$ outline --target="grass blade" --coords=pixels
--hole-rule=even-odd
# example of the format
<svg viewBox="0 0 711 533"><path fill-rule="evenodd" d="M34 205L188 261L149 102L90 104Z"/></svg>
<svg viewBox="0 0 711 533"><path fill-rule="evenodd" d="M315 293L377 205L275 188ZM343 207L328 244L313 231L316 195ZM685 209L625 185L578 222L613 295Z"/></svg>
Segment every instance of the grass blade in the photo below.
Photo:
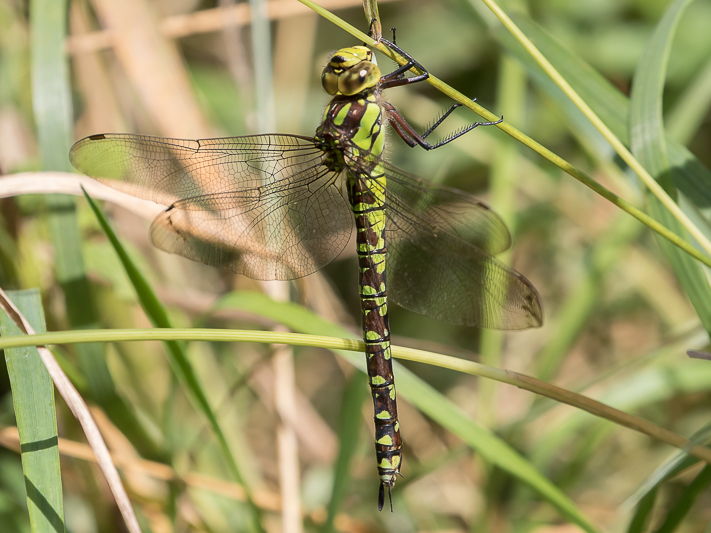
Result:
<svg viewBox="0 0 711 533"><path fill-rule="evenodd" d="M127 530L132 533L140 533L140 528L128 497L99 430L86 404L66 375L51 352L41 343L33 344L27 346L36 346L40 358L52 381L70 409L79 422L94 454L125 522ZM37 334L33 326L9 298L4 291L0 288L0 306L24 335L16 335L4 338L8 340L27 339L43 334Z"/></svg>
<svg viewBox="0 0 711 533"><path fill-rule="evenodd" d="M678 452L659 465L638 487L635 492L627 500L636 503L658 487L666 480L677 475L683 471L694 466L699 460L688 455L684 452ZM711 433L711 424L706 424L704 427L697 431L690 437L690 441L703 445L707 444Z"/></svg>
<svg viewBox="0 0 711 533"><path fill-rule="evenodd" d="M702 124L706 115L705 111L711 104L711 57L696 77L678 99L676 104L667 115L667 129L669 138L680 144L685 145L692 139L694 134Z"/></svg>
<svg viewBox="0 0 711 533"><path fill-rule="evenodd" d="M58 446L58 438L53 384L49 374L42 361L36 347L26 347L5 350L7 368L11 383L13 400L22 453L22 461L30 522L33 533L56 533L65 531L61 475ZM7 292L10 298L38 332L46 332L40 293L36 290ZM2 336L24 334L7 314L3 311L0 315L0 332Z"/></svg>
<svg viewBox="0 0 711 533"><path fill-rule="evenodd" d="M363 0L363 4L366 21L370 28L370 34L375 40L379 40L382 36L382 26L377 3L377 0Z"/></svg>
<svg viewBox="0 0 711 533"><path fill-rule="evenodd" d="M641 211L625 200L603 186L588 175L505 121L497 124L498 128L524 144L618 207L639 220L650 228L706 265L711 267L711 256L699 250L662 225L652 217ZM401 65L406 63L405 59L397 55L383 44L375 43L364 34L349 24L310 0L299 0L317 13L363 42L368 43ZM455 90L431 74L427 82L443 93L489 121L495 121L500 118L476 103L460 92ZM698 240L711 251L711 241L692 223L688 220L688 216L682 212L671 202L666 205L682 220L686 221L687 226ZM703 165L693 163L695 158L688 152L675 155L696 174L703 173ZM628 158L642 175L648 174L629 153ZM618 143L614 135L608 137L623 152L628 154L626 148ZM662 195L666 195L652 180L649 185Z"/></svg>

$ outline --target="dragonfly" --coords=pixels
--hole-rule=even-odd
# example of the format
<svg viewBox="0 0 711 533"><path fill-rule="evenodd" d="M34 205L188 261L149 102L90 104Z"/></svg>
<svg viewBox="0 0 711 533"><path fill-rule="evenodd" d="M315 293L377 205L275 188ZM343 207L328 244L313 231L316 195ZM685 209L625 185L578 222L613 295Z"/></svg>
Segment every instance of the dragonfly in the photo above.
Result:
<svg viewBox="0 0 711 533"><path fill-rule="evenodd" d="M197 140L174 139L130 134L97 134L78 141L70 150L70 160L78 170L117 190L168 206L152 223L149 236L156 247L201 263L233 271L260 280L293 280L316 272L335 259L347 245L355 226L363 336L368 374L374 408L375 444L379 484L378 507L382 511L386 489L392 510L392 490L402 466L402 446L392 362L388 307L391 301L408 310L444 322L504 330L522 330L542 325L542 308L538 292L529 280L493 256L511 247L511 237L504 222L487 205L466 192L430 182L395 167L383 157L387 124L411 147L438 149L483 123L475 123L431 145L426 139L460 104L455 104L420 135L382 95L384 90L424 81L430 75L419 63L393 43L381 40L408 62L383 76L372 51L365 46L345 47L333 53L321 76L323 88L332 98L313 137L284 134L267 134ZM405 75L414 66L420 73Z"/></svg>

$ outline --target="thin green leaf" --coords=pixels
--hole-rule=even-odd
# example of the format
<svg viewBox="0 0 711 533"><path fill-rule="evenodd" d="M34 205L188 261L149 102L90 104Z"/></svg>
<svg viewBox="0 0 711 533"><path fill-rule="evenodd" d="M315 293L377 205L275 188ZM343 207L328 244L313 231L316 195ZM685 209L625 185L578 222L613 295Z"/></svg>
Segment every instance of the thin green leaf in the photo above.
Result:
<svg viewBox="0 0 711 533"><path fill-rule="evenodd" d="M711 465L706 465L688 486L679 494L675 503L668 513L663 524L659 528L656 533L672 533L679 526L697 498L699 494L706 490L711 483Z"/></svg>
<svg viewBox="0 0 711 533"><path fill-rule="evenodd" d="M247 501L252 517L253 527L258 531L264 531L261 522L261 512L254 503L250 489L234 456L205 392L180 343L176 341L166 341L171 367L187 389L194 404L207 418L216 436L224 457L233 476L244 488ZM136 292L142 307L153 324L157 327L168 328L172 327L166 311L159 301L146 280L129 257L104 215L84 190L85 196L105 233L113 246Z"/></svg>
<svg viewBox="0 0 711 533"><path fill-rule="evenodd" d="M339 426L338 435L340 446L334 470L334 478L330 501L327 507L327 518L321 530L325 533L334 531L334 521L337 513L350 485L351 477L350 473L351 461L357 448L358 436L361 425L361 415L363 403L367 397L367 388L360 374L356 373L351 377L343 394L341 408L339 416Z"/></svg>
<svg viewBox="0 0 711 533"><path fill-rule="evenodd" d="M629 497L628 501L635 502L642 499L650 492L654 490L666 480L693 466L699 461L697 458L691 457L684 452L677 452L657 467L638 487L634 494ZM697 431L690 437L690 441L694 442L700 445L706 444L711 436L711 424L707 424L706 426Z"/></svg>
<svg viewBox="0 0 711 533"><path fill-rule="evenodd" d="M555 68L550 62L504 11L500 8L494 0L480 0L495 13L497 17L506 28L555 82L565 94L580 110L611 145L615 151L635 173L648 189L670 213L694 238L698 244L707 254L711 255L711 240L696 226L662 186L651 176L647 170L630 152L620 138L616 136L587 103ZM683 241L672 237L672 241L679 246ZM624 209L633 214L635 210L630 210L628 205ZM610 195L610 191L604 191L606 198ZM579 171L570 175L583 174ZM585 182L590 178L585 174ZM659 227L654 224L649 227ZM528 143L533 144L529 138ZM618 206L622 207L618 200ZM506 130L503 126L499 128Z"/></svg>
<svg viewBox="0 0 711 533"><path fill-rule="evenodd" d="M627 533L644 533L651 514L653 510L657 491L653 490L646 495L639 503L634 516L628 528Z"/></svg>
<svg viewBox="0 0 711 533"><path fill-rule="evenodd" d="M249 0L251 15L250 33L252 46L256 104L257 104L258 132L273 131L275 123L275 109L271 43L270 23L266 0Z"/></svg>
<svg viewBox="0 0 711 533"><path fill-rule="evenodd" d="M679 20L690 0L678 0L673 3L659 23L646 47L635 73L630 101L630 142L633 153L673 198L677 196L673 180L675 169L670 164L668 155L662 116L663 89L671 43ZM695 261L664 240L660 240L659 244L669 261L679 281L692 303L705 329L711 332L711 288L702 267ZM663 224L679 235L686 236L684 229L656 198L648 195L650 213Z"/></svg>
<svg viewBox="0 0 711 533"><path fill-rule="evenodd" d="M422 363L472 375L495 380L515 386L577 408L601 418L619 424L686 451L690 455L711 463L711 449L697 445L688 439L645 420L590 398L513 371L498 369L470 361L433 352L394 346L392 355L399 359ZM152 329L129 329L68 331L34 335L30 338L18 337L0 339L0 348L10 348L31 345L160 340L195 340L221 342L250 342L320 347L335 350L364 351L363 341L308 334L257 331L208 329L177 329L156 328ZM708 376L699 377L693 374L681 376L698 388L699 382L708 381ZM698 368L694 374L699 374Z"/></svg>
<svg viewBox="0 0 711 533"><path fill-rule="evenodd" d="M58 438L53 383L35 346L5 350L6 363L11 385L16 420L19 433L28 509L33 533L56 533L65 531L61 475L58 446ZM8 295L37 332L44 333L46 329L40 294L37 290L9 291ZM22 335L21 331L5 312L0 312L0 332L1 336Z"/></svg>

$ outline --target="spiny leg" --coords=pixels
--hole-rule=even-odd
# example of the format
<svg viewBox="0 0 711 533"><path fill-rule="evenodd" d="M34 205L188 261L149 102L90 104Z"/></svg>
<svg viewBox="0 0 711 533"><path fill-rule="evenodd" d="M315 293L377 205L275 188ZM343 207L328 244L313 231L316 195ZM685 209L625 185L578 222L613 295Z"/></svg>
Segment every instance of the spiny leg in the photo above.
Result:
<svg viewBox="0 0 711 533"><path fill-rule="evenodd" d="M407 144L412 147L419 145L428 151L445 145L477 127L499 124L503 121L503 116L497 122L476 122L448 136L437 144L431 144L425 140L456 108L461 107L462 103L455 103L421 135L416 132L399 112L391 104L385 103L390 115L390 123ZM430 77L428 71L410 55L395 44L395 28L390 28L393 32L393 43L381 37L381 42L407 59L408 62L389 74L382 76L379 85L381 89L386 89L424 81ZM423 70L422 74L408 78L404 77L404 73L413 67Z"/></svg>
<svg viewBox="0 0 711 533"><path fill-rule="evenodd" d="M393 43L381 37L380 41L390 48L398 53L408 61L406 64L399 67L392 72L381 77L379 85L381 89L391 88L415 83L423 81L429 78L429 74L427 70L410 55ZM407 78L403 75L413 67L417 68L423 72L421 74Z"/></svg>
<svg viewBox="0 0 711 533"><path fill-rule="evenodd" d="M445 145L479 126L486 126L500 124L503 120L503 115L498 121L492 122L476 122L446 137L441 141L435 144L431 144L425 140L455 109L463 105L459 103L454 104L421 135L417 133L414 129L396 109L390 103L385 103L388 112L390 123L401 138L411 147L418 145L427 150L432 150Z"/></svg>

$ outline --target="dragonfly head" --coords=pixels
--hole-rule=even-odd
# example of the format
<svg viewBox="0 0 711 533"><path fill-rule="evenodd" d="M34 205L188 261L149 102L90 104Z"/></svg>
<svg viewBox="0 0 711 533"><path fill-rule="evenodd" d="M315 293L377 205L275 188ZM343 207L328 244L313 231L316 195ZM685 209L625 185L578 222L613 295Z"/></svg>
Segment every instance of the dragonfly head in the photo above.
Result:
<svg viewBox="0 0 711 533"><path fill-rule="evenodd" d="M322 84L325 91L331 95L340 95L351 96L376 86L382 76L372 51L364 46L354 46L340 49L332 55L328 64L324 69L322 75Z"/></svg>

